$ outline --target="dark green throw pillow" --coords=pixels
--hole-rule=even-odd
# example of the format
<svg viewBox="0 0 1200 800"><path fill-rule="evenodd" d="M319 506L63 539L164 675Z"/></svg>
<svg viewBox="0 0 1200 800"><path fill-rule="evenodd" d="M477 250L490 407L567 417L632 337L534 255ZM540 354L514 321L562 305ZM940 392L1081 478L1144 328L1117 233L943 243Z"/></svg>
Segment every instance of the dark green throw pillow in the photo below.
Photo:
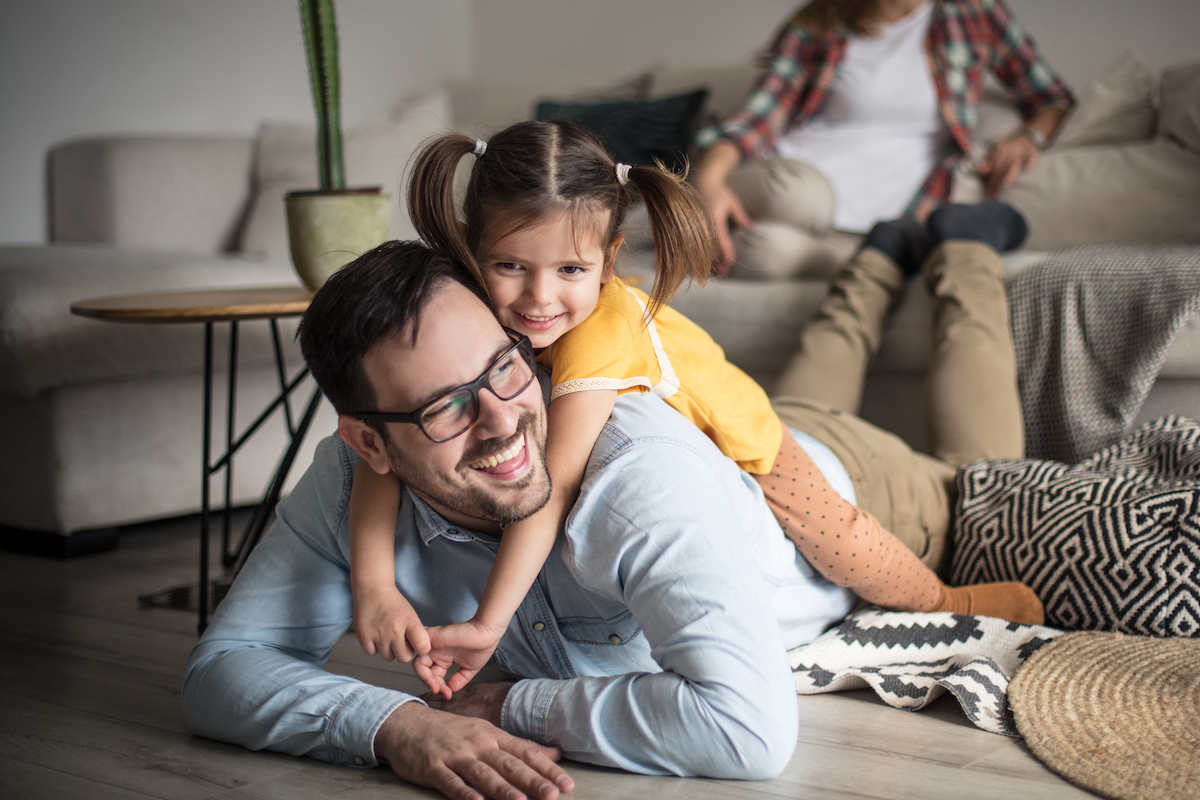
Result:
<svg viewBox="0 0 1200 800"><path fill-rule="evenodd" d="M571 121L597 135L609 149L616 161L637 166L651 166L656 158L669 168L678 169L682 167L700 121L701 112L708 93L706 88L689 93L647 101L604 101L591 103L549 100L538 103L535 118L540 121L559 119Z"/></svg>

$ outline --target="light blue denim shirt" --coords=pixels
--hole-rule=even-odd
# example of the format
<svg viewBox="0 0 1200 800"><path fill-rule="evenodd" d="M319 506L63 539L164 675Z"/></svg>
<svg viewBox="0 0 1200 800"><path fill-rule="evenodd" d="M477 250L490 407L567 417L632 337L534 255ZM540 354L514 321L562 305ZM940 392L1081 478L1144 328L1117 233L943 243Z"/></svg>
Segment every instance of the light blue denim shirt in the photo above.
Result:
<svg viewBox="0 0 1200 800"><path fill-rule="evenodd" d="M544 568L504 635L490 666L520 677L503 705L502 726L513 734L560 747L568 758L644 773L755 779L778 775L791 756L797 737L798 709L785 649L809 641L850 610L854 596L817 576L782 533L755 483L681 415L652 395L622 396L593 451L576 504ZM372 743L381 723L411 696L329 673L320 667L352 622L347 511L356 456L335 436L320 443L312 466L279 509L279 519L254 552L190 656L183 688L185 722L191 731L211 738L347 764L376 765ZM497 549L496 538L455 528L406 490L396 526L396 583L428 626L465 620L474 614Z"/></svg>

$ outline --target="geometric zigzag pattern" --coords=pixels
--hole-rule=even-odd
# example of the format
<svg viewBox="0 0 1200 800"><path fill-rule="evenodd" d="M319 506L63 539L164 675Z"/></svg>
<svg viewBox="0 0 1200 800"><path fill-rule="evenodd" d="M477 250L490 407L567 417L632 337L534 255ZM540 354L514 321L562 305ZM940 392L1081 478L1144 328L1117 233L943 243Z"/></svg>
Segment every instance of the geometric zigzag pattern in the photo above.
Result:
<svg viewBox="0 0 1200 800"><path fill-rule="evenodd" d="M972 722L986 731L1013 736L1019 735L1007 699L1008 682L1023 662L1061 632L1042 626L1021 625L996 618L938 613L897 612L868 609L851 616L810 643L788 651L797 692L804 695L869 687L890 706L917 712L946 692L952 694Z"/></svg>
<svg viewBox="0 0 1200 800"><path fill-rule="evenodd" d="M959 470L951 583L956 585L1013 580L1028 584L1044 602L1047 625L1070 630L1097 630L1156 636L1200 637L1200 423L1177 417L1167 417L1148 424L1116 444L1075 465L1033 460L979 462Z"/></svg>

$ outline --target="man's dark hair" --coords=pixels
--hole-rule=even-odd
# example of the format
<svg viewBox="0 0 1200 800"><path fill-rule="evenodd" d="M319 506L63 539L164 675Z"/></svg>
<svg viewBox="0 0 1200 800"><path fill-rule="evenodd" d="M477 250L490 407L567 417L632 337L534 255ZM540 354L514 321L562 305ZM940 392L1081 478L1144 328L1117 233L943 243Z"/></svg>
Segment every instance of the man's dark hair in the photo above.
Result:
<svg viewBox="0 0 1200 800"><path fill-rule="evenodd" d="M339 414L355 414L375 409L375 394L363 370L362 361L365 354L375 343L408 327L412 343L416 343L421 311L447 281L459 282L488 304L483 290L468 270L443 251L430 248L418 241L389 241L362 255L332 275L321 289L317 291L302 318L296 335L304 358L316 382Z"/></svg>

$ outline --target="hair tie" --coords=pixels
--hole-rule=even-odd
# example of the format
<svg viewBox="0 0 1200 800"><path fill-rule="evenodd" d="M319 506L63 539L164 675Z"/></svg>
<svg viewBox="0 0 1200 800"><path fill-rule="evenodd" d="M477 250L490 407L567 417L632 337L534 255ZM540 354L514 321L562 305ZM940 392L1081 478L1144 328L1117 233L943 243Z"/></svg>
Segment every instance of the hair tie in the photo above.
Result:
<svg viewBox="0 0 1200 800"><path fill-rule="evenodd" d="M477 139L473 153L475 157L480 158L485 154L487 147L487 143L481 140Z"/></svg>
<svg viewBox="0 0 1200 800"><path fill-rule="evenodd" d="M625 185L627 183L631 165L618 162L615 164L616 178L621 185Z"/></svg>

